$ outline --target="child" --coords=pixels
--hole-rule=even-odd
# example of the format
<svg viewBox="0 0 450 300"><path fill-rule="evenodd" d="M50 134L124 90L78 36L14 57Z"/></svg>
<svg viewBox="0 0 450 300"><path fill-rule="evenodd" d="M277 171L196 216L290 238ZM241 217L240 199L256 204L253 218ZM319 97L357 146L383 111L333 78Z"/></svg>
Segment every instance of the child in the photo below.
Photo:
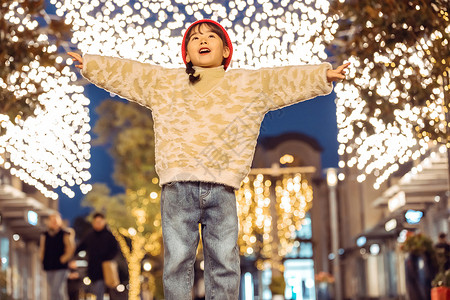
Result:
<svg viewBox="0 0 450 300"><path fill-rule="evenodd" d="M68 53L80 63L79 67L86 78L100 87L152 109L154 119L156 167L162 188L161 207L164 248L164 290L166 299L173 300L191 299L194 274L193 269L199 237L198 223L200 223L204 246L206 299L238 299L240 276L239 252L237 244L238 224L234 191L249 172L262 120L266 112L332 92L332 81L344 79L345 64L332 71L330 64L269 68L257 70L233 70L225 72L230 63L233 51L230 39L224 28L213 20L199 20L188 28L182 41L182 56L187 69L170 69L128 60L92 55L81 56L75 53Z"/></svg>

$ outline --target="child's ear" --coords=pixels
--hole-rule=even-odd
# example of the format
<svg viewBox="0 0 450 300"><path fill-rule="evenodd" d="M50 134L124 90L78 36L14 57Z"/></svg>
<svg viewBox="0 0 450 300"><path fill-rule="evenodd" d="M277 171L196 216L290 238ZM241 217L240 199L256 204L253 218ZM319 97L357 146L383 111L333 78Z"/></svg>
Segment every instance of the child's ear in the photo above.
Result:
<svg viewBox="0 0 450 300"><path fill-rule="evenodd" d="M230 49L226 46L224 46L223 51L223 56L224 58L228 58L230 54Z"/></svg>
<svg viewBox="0 0 450 300"><path fill-rule="evenodd" d="M186 55L186 62L189 63L191 61L190 58L189 54L187 52Z"/></svg>

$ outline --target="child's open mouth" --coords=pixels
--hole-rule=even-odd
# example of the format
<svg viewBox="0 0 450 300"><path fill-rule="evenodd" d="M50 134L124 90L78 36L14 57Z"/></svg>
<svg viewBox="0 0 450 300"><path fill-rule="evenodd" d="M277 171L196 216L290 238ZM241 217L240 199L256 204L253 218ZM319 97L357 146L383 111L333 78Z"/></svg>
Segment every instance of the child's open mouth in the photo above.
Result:
<svg viewBox="0 0 450 300"><path fill-rule="evenodd" d="M208 48L201 48L199 51L200 54L207 54L211 52L212 51Z"/></svg>

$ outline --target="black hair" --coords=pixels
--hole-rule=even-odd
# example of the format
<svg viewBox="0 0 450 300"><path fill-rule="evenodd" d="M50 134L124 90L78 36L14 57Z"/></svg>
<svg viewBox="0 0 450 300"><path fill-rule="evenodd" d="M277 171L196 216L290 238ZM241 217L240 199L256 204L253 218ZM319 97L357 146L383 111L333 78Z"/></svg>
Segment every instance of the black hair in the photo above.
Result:
<svg viewBox="0 0 450 300"><path fill-rule="evenodd" d="M187 46L189 42L191 35L192 31L196 28L198 28L198 31L201 32L200 30L202 25L207 25L209 26L211 31L217 34L221 39L224 45L224 46L229 47L225 34L221 28L217 25L213 23L207 22L202 22L197 24L190 28L186 35L186 37L184 43L185 48L187 54ZM194 76L195 70L191 61L186 64L186 72L189 76L189 79L192 84L194 84L200 80L200 75ZM226 61L225 57L222 62L222 65L224 65Z"/></svg>
<svg viewBox="0 0 450 300"><path fill-rule="evenodd" d="M105 215L103 213L97 212L93 215L93 219L95 219L99 217L103 219L105 219Z"/></svg>
<svg viewBox="0 0 450 300"><path fill-rule="evenodd" d="M192 62L188 62L186 65L186 73L189 75L189 79L192 84L193 84L199 81L200 79L200 75L194 76L195 70L193 67L193 66Z"/></svg>

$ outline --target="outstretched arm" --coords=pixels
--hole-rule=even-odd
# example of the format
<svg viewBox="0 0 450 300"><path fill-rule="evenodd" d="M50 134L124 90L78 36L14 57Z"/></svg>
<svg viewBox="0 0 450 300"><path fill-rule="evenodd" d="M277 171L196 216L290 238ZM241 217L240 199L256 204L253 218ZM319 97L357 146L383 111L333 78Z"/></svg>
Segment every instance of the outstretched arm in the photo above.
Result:
<svg viewBox="0 0 450 300"><path fill-rule="evenodd" d="M277 109L319 96L330 94L333 88L332 82L345 79L345 72L349 65L349 63L342 65L335 69L328 63L323 63L318 65L308 65L280 67L261 69L262 92L265 96L264 101L268 110L272 110Z"/></svg>
<svg viewBox="0 0 450 300"><path fill-rule="evenodd" d="M331 93L333 86L328 79L327 73L332 70L332 66L328 63L324 63L317 65L310 65L290 66L261 69L262 81L262 92L264 96L264 101L268 110L274 110L319 96Z"/></svg>
<svg viewBox="0 0 450 300"><path fill-rule="evenodd" d="M81 69L81 74L87 79L99 87L118 95L123 98L133 101L150 108L153 106L150 102L152 101L151 92L155 87L159 73L161 73L162 67L127 59L87 54L83 56L74 52L67 52L79 64L74 66Z"/></svg>

